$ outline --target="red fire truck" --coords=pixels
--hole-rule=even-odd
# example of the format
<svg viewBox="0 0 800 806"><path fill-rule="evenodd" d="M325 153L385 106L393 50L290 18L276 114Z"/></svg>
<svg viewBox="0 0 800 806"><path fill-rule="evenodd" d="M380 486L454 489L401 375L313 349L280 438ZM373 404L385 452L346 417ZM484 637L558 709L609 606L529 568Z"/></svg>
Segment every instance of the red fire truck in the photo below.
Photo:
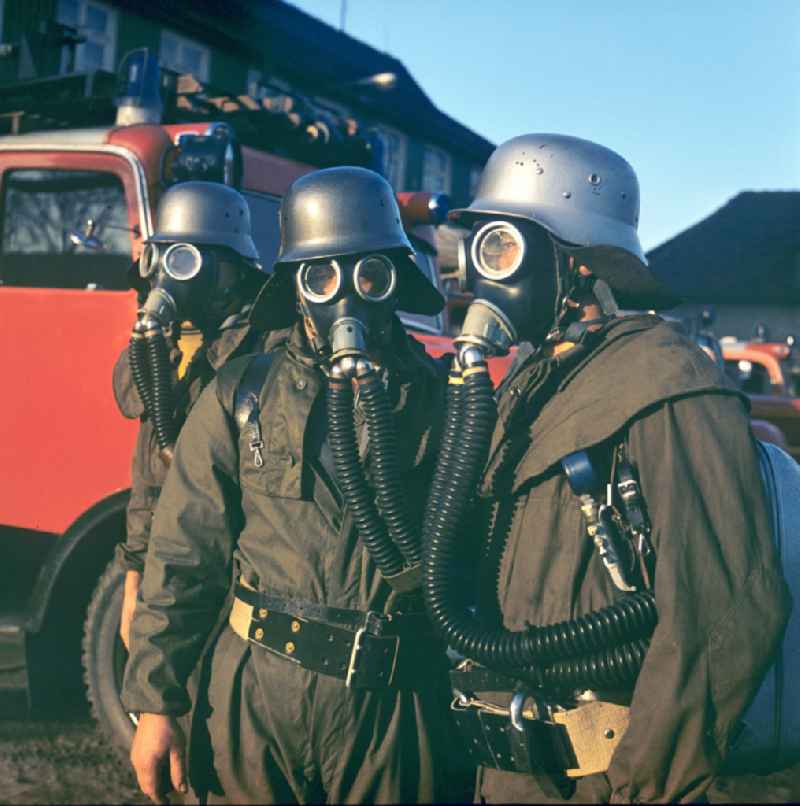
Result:
<svg viewBox="0 0 800 806"><path fill-rule="evenodd" d="M98 124L114 113L111 95L97 96L101 73L16 86L13 102L0 89L0 118L13 132L0 138L0 370L3 379L0 430L0 715L22 710L41 713L86 701L80 674L82 633L86 685L96 714L117 743L124 746L133 728L119 701L118 693L126 656L118 635L122 577L107 568L116 543L124 537L124 517L137 424L119 415L111 391L111 369L127 343L136 309L136 294L128 289L127 272L150 233L159 196L171 182L196 177L238 184L251 206L256 240L264 265L270 266L278 247L278 201L292 180L317 166L345 162L367 164L373 157L356 121L309 115L310 105L286 94L263 99L217 95L185 76L173 81L166 124L149 119L147 108L127 117L134 125L74 126L83 116ZM419 263L436 283L434 224L439 220L444 200L430 194L399 194L404 222L418 250ZM449 349L444 316L406 318L436 355ZM64 87L79 87L78 96L71 99ZM497 364L495 378L506 369Z"/></svg>

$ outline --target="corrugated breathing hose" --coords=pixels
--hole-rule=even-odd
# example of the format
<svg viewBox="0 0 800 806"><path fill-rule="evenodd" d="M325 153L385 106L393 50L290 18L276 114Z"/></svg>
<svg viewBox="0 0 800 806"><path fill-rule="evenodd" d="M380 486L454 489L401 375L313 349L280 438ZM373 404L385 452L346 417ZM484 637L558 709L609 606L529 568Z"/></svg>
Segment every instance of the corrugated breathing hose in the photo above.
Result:
<svg viewBox="0 0 800 806"><path fill-rule="evenodd" d="M350 378L331 375L327 391L327 404L330 442L337 478L344 499L351 511L360 538L383 576L394 576L403 570L403 557L391 540L377 509L359 461L353 410L353 392Z"/></svg>
<svg viewBox="0 0 800 806"><path fill-rule="evenodd" d="M460 551L458 532L466 507L471 500L486 461L496 416L493 389L485 359L481 357L470 364L462 373L463 391L452 391L460 385L457 378L451 378L448 391L447 423L443 439L456 443L442 446L423 528L424 542L424 589L426 604L433 622L445 641L462 655L490 668L501 670L513 670L515 674L556 687L604 687L630 682L637 674L646 651L647 640L657 620L654 596L649 592L639 592L625 596L610 606L574 619L544 626L532 626L522 631L511 631L501 627L488 628L457 604L459 582L451 572Z"/></svg>

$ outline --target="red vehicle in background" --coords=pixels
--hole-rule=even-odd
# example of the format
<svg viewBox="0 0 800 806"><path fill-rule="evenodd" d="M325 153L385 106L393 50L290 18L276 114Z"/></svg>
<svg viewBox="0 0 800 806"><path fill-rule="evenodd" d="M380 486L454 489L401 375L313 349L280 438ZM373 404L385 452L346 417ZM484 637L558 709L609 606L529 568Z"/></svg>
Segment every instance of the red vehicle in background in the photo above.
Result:
<svg viewBox="0 0 800 806"><path fill-rule="evenodd" d="M800 461L800 401L796 387L797 369L792 345L778 342L743 342L733 339L721 339L721 345L726 371L749 397L754 431L761 438L774 442L787 450L796 460ZM757 431L757 422L762 423L762 432ZM771 437L765 433L770 430Z"/></svg>
<svg viewBox="0 0 800 806"><path fill-rule="evenodd" d="M138 424L120 416L111 391L112 367L129 338L137 307L136 294L128 288L127 273L153 229L153 218L160 195L172 182L195 178L237 184L251 206L255 240L264 264L269 267L279 247L277 208L288 185L303 173L341 160L368 165L369 145L349 119L334 132L328 117L322 125L286 110L293 107L283 99L217 98L189 78L190 91L181 92L181 78L173 95L175 122L72 128L79 104L60 104L66 119L42 117L49 105L37 101L33 128L40 130L0 137L0 370L3 380L0 412L0 716L20 711L44 713L71 702L81 708L86 692L80 677L81 634L94 653L86 672L95 712L118 743L123 745L133 729L117 698L126 656L117 635L121 590L99 590L91 607L92 593L124 532L132 453ZM433 194L398 194L405 225L416 247L419 266L438 284L433 224L440 220L445 199ZM435 355L452 350L445 314L435 317L402 316ZM57 79L22 88L20 92L59 94L63 88ZM240 144L238 130L258 132L258 147ZM11 121L17 132L25 129L27 117L22 110ZM305 161L291 157L292 136L301 144L296 153L315 158ZM272 131L280 145L280 155L264 146ZM507 361L493 367L496 381L506 369ZM180 346L189 353L190 333Z"/></svg>

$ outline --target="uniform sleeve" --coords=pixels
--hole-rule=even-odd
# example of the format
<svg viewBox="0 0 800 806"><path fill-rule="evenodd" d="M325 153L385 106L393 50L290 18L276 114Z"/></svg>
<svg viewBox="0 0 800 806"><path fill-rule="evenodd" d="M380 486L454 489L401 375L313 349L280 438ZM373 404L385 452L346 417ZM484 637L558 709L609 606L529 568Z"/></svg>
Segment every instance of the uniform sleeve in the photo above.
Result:
<svg viewBox="0 0 800 806"><path fill-rule="evenodd" d="M629 725L607 773L612 789L611 802L691 802L702 796L718 768L737 720L757 690L782 637L791 605L774 547L755 447L740 400L722 395L698 395L666 403L634 423L629 430L629 453L637 467L652 524L657 560L655 587L659 621L634 691Z"/></svg>
<svg viewBox="0 0 800 806"><path fill-rule="evenodd" d="M153 522L140 595L131 628L131 652L125 675L122 698L127 709L144 712L180 715L189 711L190 703L185 686L219 613L230 585L233 549L242 523L239 490L234 480L238 477L238 452L226 414L218 401L214 381L203 392L184 425L177 442L173 462L164 485Z"/></svg>
<svg viewBox="0 0 800 806"><path fill-rule="evenodd" d="M145 420L140 423L131 471L131 492L126 511L126 540L117 546L117 558L120 565L124 570L136 570L142 574L149 540L153 516L166 471L157 455L157 446L151 421ZM153 473L154 458L160 472L156 478Z"/></svg>

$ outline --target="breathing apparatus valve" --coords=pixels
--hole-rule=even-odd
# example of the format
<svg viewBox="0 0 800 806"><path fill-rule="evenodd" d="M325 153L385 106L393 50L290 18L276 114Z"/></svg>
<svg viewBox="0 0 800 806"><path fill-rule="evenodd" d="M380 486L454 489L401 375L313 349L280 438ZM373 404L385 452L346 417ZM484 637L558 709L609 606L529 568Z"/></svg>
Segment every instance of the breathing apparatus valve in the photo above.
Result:
<svg viewBox="0 0 800 806"><path fill-rule="evenodd" d="M332 355L331 360L334 367L339 366L346 371L345 367L353 369L347 373L354 377L358 374L363 374L372 368L372 364L366 359L367 346L367 339L366 328L360 320L354 317L343 317L336 320L332 325L330 331L330 339Z"/></svg>
<svg viewBox="0 0 800 806"><path fill-rule="evenodd" d="M516 332L512 324L501 309L487 300L477 299L469 306L464 321L461 334L455 339L456 345L461 348L468 345L473 345L479 348L487 355L506 355L510 349L518 340Z"/></svg>
<svg viewBox="0 0 800 806"><path fill-rule="evenodd" d="M151 289L145 302L139 312L140 321L146 321L149 328L166 327L176 321L178 315L176 302L172 295L164 288L157 286Z"/></svg>

